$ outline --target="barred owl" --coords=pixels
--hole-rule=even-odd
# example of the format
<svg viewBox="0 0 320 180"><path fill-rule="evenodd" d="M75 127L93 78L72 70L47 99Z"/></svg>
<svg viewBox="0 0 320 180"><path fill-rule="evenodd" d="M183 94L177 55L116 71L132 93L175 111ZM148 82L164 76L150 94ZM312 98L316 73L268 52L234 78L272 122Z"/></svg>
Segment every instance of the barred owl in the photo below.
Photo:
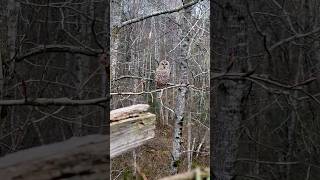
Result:
<svg viewBox="0 0 320 180"><path fill-rule="evenodd" d="M155 80L157 89L158 88L164 88L169 81L170 75L170 66L168 61L164 60L162 60L159 65L157 69L156 68Z"/></svg>
<svg viewBox="0 0 320 180"><path fill-rule="evenodd" d="M168 61L164 60L162 60L159 65L157 69L156 70L155 77L156 87L161 89L163 88L166 86L169 81L170 77L170 65ZM161 90L161 94L157 94L159 99L159 95L160 95L160 98L162 94L162 90Z"/></svg>

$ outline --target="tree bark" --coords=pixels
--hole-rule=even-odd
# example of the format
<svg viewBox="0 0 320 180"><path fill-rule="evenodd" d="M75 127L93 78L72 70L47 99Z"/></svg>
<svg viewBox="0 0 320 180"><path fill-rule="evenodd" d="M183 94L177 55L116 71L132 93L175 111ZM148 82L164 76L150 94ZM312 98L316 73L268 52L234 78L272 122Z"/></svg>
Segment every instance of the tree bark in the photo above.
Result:
<svg viewBox="0 0 320 180"><path fill-rule="evenodd" d="M179 67L179 81L182 85L186 85L178 88L175 111L174 133L173 142L172 158L171 167L171 173L175 175L178 171L179 164L181 163L181 157L182 135L183 127L185 115L185 111L186 101L188 89L187 85L188 83L188 73L187 60L189 56L188 52L190 40L188 33L190 27L188 23L191 19L191 8L181 10L180 14L181 18L181 28L179 38L180 36L181 43L180 56L178 61ZM192 1L188 0L183 2L184 5L189 3Z"/></svg>
<svg viewBox="0 0 320 180"><path fill-rule="evenodd" d="M234 178L236 174L236 168L235 164L238 152L239 138L239 129L243 116L243 108L244 92L246 85L243 80L239 79L240 80L225 80L215 81L217 88L214 97L214 105L213 109L214 113L211 132L212 144L212 149L211 160L213 168L213 172L217 180L230 180ZM216 26L215 31L221 32L220 36L225 38L223 45L219 48L225 56L216 56L212 65L216 68L221 68L222 71L227 72L243 72L247 69L246 60L240 60L237 58L241 56L243 57L247 55L246 28L246 22L245 22L243 2L234 0L229 0L227 1L219 1L224 7L220 9L212 9L216 14L215 19L219 19L220 24L214 22L212 26Z"/></svg>
<svg viewBox="0 0 320 180"><path fill-rule="evenodd" d="M121 16L123 4L123 1L121 0L117 1L112 1L111 8L112 21L111 24L111 79L115 79L116 77L116 68L118 61L118 55L117 50L119 49L120 41L120 35L118 26L120 26L121 22Z"/></svg>

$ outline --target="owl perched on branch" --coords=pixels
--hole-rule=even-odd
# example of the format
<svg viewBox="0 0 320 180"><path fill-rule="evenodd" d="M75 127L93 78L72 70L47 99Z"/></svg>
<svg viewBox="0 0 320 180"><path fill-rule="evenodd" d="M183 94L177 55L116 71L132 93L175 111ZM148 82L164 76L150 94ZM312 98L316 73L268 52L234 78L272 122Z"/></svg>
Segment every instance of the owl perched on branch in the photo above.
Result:
<svg viewBox="0 0 320 180"><path fill-rule="evenodd" d="M158 97L159 99L162 95L163 89L166 86L170 79L170 65L168 61L166 60L162 60L159 65L157 69L156 70L155 76L156 88L162 89L160 93L158 93Z"/></svg>

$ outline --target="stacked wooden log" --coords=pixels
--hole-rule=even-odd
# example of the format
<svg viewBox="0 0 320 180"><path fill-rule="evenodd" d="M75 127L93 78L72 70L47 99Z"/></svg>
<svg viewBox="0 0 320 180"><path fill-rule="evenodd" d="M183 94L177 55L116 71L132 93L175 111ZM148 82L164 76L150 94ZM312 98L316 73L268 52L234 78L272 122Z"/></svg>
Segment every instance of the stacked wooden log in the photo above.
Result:
<svg viewBox="0 0 320 180"><path fill-rule="evenodd" d="M151 139L155 136L155 130L154 132L155 126L156 116L153 114L148 112L149 105L145 104L138 104L131 106L127 107L118 109L111 111L110 115L111 125L110 123L111 135L110 144L111 150L110 148L111 159L121 154L139 146Z"/></svg>

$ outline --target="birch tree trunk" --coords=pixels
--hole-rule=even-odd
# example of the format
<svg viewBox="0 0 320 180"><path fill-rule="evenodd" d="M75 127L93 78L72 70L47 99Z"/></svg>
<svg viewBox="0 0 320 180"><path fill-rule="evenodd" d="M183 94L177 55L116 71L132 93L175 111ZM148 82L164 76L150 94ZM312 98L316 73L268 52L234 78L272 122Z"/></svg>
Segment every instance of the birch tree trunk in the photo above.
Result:
<svg viewBox="0 0 320 180"><path fill-rule="evenodd" d="M180 12L181 18L181 30L179 35L181 42L180 47L181 45L180 56L178 60L179 70L179 81L181 85L185 85L178 88L177 96L176 100L175 115L173 145L172 155L171 170L172 175L178 172L179 163L181 162L181 155L182 135L183 125L185 116L185 112L186 98L188 90L187 86L188 82L188 68L187 66L188 52L190 40L188 33L189 28L188 23L191 19L191 8L187 8ZM189 0L187 0L182 2L185 4L192 2Z"/></svg>
<svg viewBox="0 0 320 180"><path fill-rule="evenodd" d="M116 77L121 71L124 66L123 67L117 66L117 65L123 56L127 55L127 53L121 54L118 52L122 50L121 44L122 46L122 39L126 37L125 33L120 33L120 29L118 27L120 26L123 16L123 8L124 4L123 0L118 0L120 1L111 1L110 5L111 9L110 10L111 20L110 25L111 29L110 46L110 83L111 81L110 87L115 87L116 85L116 81L112 81L118 77ZM110 105L111 110L112 109L117 108L117 104L118 100L114 98L112 98ZM123 28L122 31L126 31Z"/></svg>
<svg viewBox="0 0 320 180"><path fill-rule="evenodd" d="M121 0L117 0L119 1L112 1L111 8L111 14L112 18L111 27L111 79L115 79L116 77L116 68L118 61L118 55L117 50L119 49L120 37L119 29L117 27L120 25L121 21L121 16L123 4L123 1Z"/></svg>

